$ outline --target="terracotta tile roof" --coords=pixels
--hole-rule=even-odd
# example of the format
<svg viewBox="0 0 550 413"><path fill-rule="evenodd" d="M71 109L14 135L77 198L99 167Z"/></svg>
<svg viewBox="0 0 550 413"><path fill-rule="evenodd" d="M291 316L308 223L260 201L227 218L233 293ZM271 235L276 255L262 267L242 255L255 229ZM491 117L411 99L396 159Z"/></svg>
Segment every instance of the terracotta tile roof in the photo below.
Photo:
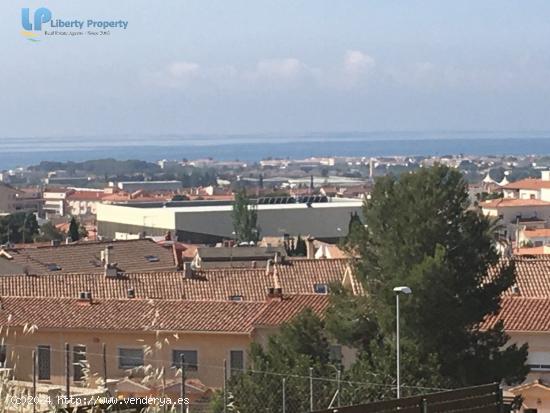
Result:
<svg viewBox="0 0 550 413"><path fill-rule="evenodd" d="M105 197L105 194L103 190L98 190L100 191L72 191L67 194L67 200L85 201L89 200L92 201L96 200L98 201Z"/></svg>
<svg viewBox="0 0 550 413"><path fill-rule="evenodd" d="M536 190L544 188L550 188L550 181L546 181L541 179L528 178L509 183L502 188L507 189L517 189Z"/></svg>
<svg viewBox="0 0 550 413"><path fill-rule="evenodd" d="M96 300L92 303L80 301L76 299L3 297L0 301L2 305L0 312L0 324L14 326L35 325L40 329L75 329L98 330L141 330L226 332L249 333L253 328L253 323L259 312L265 307L266 303L169 300L142 300L138 299L118 300Z"/></svg>
<svg viewBox="0 0 550 413"><path fill-rule="evenodd" d="M99 300L95 299L91 302L77 299L53 298L6 297L0 298L0 326L35 326L40 330L58 329L139 331L143 330L250 333L257 327L274 327L289 321L307 308L311 308L317 314L322 316L329 304L329 296L287 296L283 299L266 302L198 301L190 300L151 300L137 299L115 300Z"/></svg>
<svg viewBox="0 0 550 413"><path fill-rule="evenodd" d="M182 272L154 272L152 273L129 273L117 278L106 277L102 274L47 274L35 276L16 275L12 276L0 276L0 297L35 297L78 298L81 292L91 292L93 297L99 299L123 299L127 297L128 289L133 289L137 299L184 299L184 280Z"/></svg>
<svg viewBox="0 0 550 413"><path fill-rule="evenodd" d="M495 199L479 203L482 208L502 208L513 207L536 206L550 206L550 202L545 201L538 199L525 199L505 198L500 199Z"/></svg>
<svg viewBox="0 0 550 413"><path fill-rule="evenodd" d="M14 272L12 268L15 264L20 268L18 273L23 273L25 269L32 274L52 273L48 266L55 263L60 269L54 273L103 273L103 264L101 260L101 253L108 245L112 245L110 252L110 262L116 262L119 269L123 271L151 271L176 270L176 264L172 250L158 245L154 241L146 239L136 240L108 242L87 242L35 248L19 249L5 251L13 258L9 259L5 256L0 257L0 274L9 274ZM10 268L4 268L7 260L11 263ZM147 256L155 257L159 260L154 259L148 260Z"/></svg>
<svg viewBox="0 0 550 413"><path fill-rule="evenodd" d="M183 272L159 272L125 273L115 278L106 277L102 274L64 274L56 272L34 276L17 275L0 276L0 296L77 298L81 292L88 291L97 299L125 299L129 288L133 288L136 298L207 300L219 301L228 300L232 296L241 296L244 301L265 301L268 287L274 287L277 282L285 294L315 295L314 284L329 284L333 282L341 282L346 278L353 283L352 288L356 289L358 284L354 277L350 277L347 260L330 260L296 260L284 265L278 265L268 273L265 268L249 269L221 269L197 271L193 278L185 278Z"/></svg>
<svg viewBox="0 0 550 413"><path fill-rule="evenodd" d="M527 237L550 237L550 229L548 228L535 228L531 229L526 229L523 234Z"/></svg>
<svg viewBox="0 0 550 413"><path fill-rule="evenodd" d="M523 297L540 298L550 297L550 256L538 255L530 257L516 256L514 258L516 273L516 284L514 289L506 291L503 295L508 296L519 295ZM500 266L506 264L509 260L502 260L500 265L488 271L490 276L495 276L498 272Z"/></svg>
<svg viewBox="0 0 550 413"><path fill-rule="evenodd" d="M286 296L281 300L273 300L267 303L265 308L254 321L255 327L261 327L278 326L281 324L289 321L306 309L310 309L319 316L322 316L330 304L330 297L327 295L295 295L293 296Z"/></svg>
<svg viewBox="0 0 550 413"><path fill-rule="evenodd" d="M550 298L512 297L506 297L502 300L500 312L497 315L488 317L482 324L482 328L490 328L496 325L499 320L503 320L505 330L509 332L550 332Z"/></svg>
<svg viewBox="0 0 550 413"><path fill-rule="evenodd" d="M514 250L514 254L518 255L519 256L534 256L547 254L545 253L545 249L544 245L539 247L523 247Z"/></svg>
<svg viewBox="0 0 550 413"><path fill-rule="evenodd" d="M513 258L516 270L516 284L502 295L501 309L498 314L488 317L482 324L482 328L489 328L495 325L498 320L503 320L506 331L532 331L537 332L550 331L550 257L546 255L539 255L535 256L517 256ZM499 265L489 272L489 276L494 276L498 271ZM503 260L500 265L505 264L509 260Z"/></svg>
<svg viewBox="0 0 550 413"><path fill-rule="evenodd" d="M293 294L298 293L303 294L314 293L314 284L330 284L334 282L342 282L344 277L350 270L350 265L351 261L348 259L297 259L295 260L290 260L291 264L278 266L277 271L278 278L284 293L289 293ZM358 282L353 276L353 289L361 288Z"/></svg>

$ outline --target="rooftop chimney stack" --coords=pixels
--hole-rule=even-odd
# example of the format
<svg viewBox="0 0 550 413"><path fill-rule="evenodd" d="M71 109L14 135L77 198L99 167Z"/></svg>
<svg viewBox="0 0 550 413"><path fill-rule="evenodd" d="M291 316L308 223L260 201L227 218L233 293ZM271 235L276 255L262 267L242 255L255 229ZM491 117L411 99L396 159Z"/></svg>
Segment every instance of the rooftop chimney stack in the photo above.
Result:
<svg viewBox="0 0 550 413"><path fill-rule="evenodd" d="M183 266L184 277L188 279L194 277L194 271L192 265L193 264L189 262L185 262L184 261Z"/></svg>
<svg viewBox="0 0 550 413"><path fill-rule="evenodd" d="M106 277L117 277L118 275L118 270L116 266L116 263L111 263L110 250L114 247L111 245L107 245L104 250L103 253L104 269L104 273Z"/></svg>
<svg viewBox="0 0 550 413"><path fill-rule="evenodd" d="M306 243L307 259L314 259L315 257L315 251L314 240L315 238L308 236L306 239Z"/></svg>

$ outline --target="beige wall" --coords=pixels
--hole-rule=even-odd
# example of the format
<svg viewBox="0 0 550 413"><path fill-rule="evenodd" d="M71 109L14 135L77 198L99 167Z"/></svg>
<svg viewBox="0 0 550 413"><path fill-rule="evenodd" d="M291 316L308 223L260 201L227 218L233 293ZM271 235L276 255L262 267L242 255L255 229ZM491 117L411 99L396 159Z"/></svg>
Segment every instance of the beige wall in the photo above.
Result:
<svg viewBox="0 0 550 413"><path fill-rule="evenodd" d="M229 367L229 355L231 350L244 350L246 366L251 337L247 334L222 334L180 333L177 339L173 334L163 333L156 336L154 332L125 333L121 332L70 332L38 331L25 335L20 331L11 330L6 340L8 356L7 367L13 368L15 377L21 380L32 380L32 351L39 345L49 345L51 349L51 379L48 383L65 384L65 343L72 345L85 345L91 374L98 378L102 377L103 368L102 345L106 343L108 378L122 378L128 375L126 371L118 368L118 347L141 348L148 345L151 349L151 354L145 354L145 364L160 369L164 364L167 381L174 379L175 369L171 368L172 360L172 350L196 350L198 354L198 372L188 371L187 377L200 379L206 386L221 387L223 380L223 364L226 359ZM161 343L161 349L155 346L156 341ZM71 383L73 373L71 368Z"/></svg>
<svg viewBox="0 0 550 413"><path fill-rule="evenodd" d="M16 197L17 191L14 189L6 186L0 183L0 213L4 212L5 213L13 213L16 209L16 204L17 200Z"/></svg>

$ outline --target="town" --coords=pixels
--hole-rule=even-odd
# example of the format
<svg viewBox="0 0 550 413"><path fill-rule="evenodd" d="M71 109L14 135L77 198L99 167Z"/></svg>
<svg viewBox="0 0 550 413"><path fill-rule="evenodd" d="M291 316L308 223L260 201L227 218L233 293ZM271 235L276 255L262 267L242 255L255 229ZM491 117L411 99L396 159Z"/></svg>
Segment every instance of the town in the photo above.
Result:
<svg viewBox="0 0 550 413"><path fill-rule="evenodd" d="M550 388L543 383L550 371L550 348L546 344L550 258L550 173L543 158L450 156L441 158L269 159L250 164L209 159L157 162L101 160L78 163L50 163L2 172L0 191L0 293L2 328L2 363L10 387L44 397L40 400L107 397L187 397L190 411L258 411L263 392L277 390L268 411L315 411L399 396L411 396L499 381L511 407L517 399L526 411L550 403ZM370 321L362 308L391 309L391 300L368 298L393 296L418 313L469 302L481 309L475 315L459 312L455 330L446 333L461 341L470 334L499 336L496 347L480 342L478 351L495 353L490 360L474 354L453 363L498 363L486 371L458 373L450 360L445 368L430 367L431 359L445 346L461 352L446 336L425 341L410 330L447 321L405 319L402 352L414 351L413 342L427 348L404 359L402 382L395 383L393 344L375 349L377 337L393 340L382 319ZM449 277L459 277L454 292L461 300L455 303L431 296L416 277L430 279L431 270L418 265L442 265ZM383 218L392 213L409 219L406 228ZM453 234L453 226L474 225L479 228ZM442 220L448 228L434 229L426 223ZM392 185L393 199L381 195L385 185ZM448 208L448 218L435 216L442 207ZM450 251L468 241L454 259ZM398 248L392 237L406 238ZM472 286L483 291L476 295L468 292ZM408 261L414 276L401 266ZM349 317L359 317L360 324L350 323ZM378 273L369 272L369 265L377 265ZM398 262L392 254L403 254ZM424 304L414 299L422 295Z"/></svg>

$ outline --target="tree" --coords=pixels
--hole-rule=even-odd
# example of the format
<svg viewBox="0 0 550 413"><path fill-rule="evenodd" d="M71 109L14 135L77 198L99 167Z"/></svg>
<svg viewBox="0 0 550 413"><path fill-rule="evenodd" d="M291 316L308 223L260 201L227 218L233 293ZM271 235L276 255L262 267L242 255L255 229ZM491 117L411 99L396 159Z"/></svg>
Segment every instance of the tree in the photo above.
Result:
<svg viewBox="0 0 550 413"><path fill-rule="evenodd" d="M11 214L0 218L0 242L3 243L9 242L14 243L25 243L34 241L34 237L38 232L38 225L36 217L33 213L18 212L18 213Z"/></svg>
<svg viewBox="0 0 550 413"><path fill-rule="evenodd" d="M80 226L78 222L74 216L72 216L70 222L68 232L68 234L69 238L73 241L78 241L80 238Z"/></svg>
<svg viewBox="0 0 550 413"><path fill-rule="evenodd" d="M45 241L43 242L52 241L62 241L64 238L64 234L55 227L52 223L48 221L48 222L44 223L40 228L40 234L36 236L36 241Z"/></svg>
<svg viewBox="0 0 550 413"><path fill-rule="evenodd" d="M235 236L238 242L257 242L259 238L259 231L257 227L257 210L255 206L251 204L250 200L246 194L244 189L235 193L235 200L233 206L232 217Z"/></svg>
<svg viewBox="0 0 550 413"><path fill-rule="evenodd" d="M357 272L368 293L368 305L356 305L358 313L369 310L370 328L361 333L362 323L347 323L347 331L335 332L343 340L359 346L366 357L376 358L376 354L372 350L373 343L392 343L395 329L395 298L392 288L404 284L412 288L413 295L404 300L401 313L404 344L416 349L418 362L425 363L429 359L434 374L450 385L459 387L503 380L509 383L522 382L528 370L526 366L527 346L506 345L508 338L501 324L485 332L478 327L485 317L499 311L502 293L513 285L515 278L514 262L498 264L500 258L495 246L494 223L470 207L466 184L460 172L440 165L396 177L387 176L377 180L370 199L366 199L363 211L367 229L354 240L354 251L361 257L357 265ZM347 318L353 320L355 315L349 314L349 299L336 302L330 317L347 304ZM420 364L404 366L403 371L419 370ZM489 268L498 268L497 275L487 278ZM423 379L429 373L424 368ZM368 316L364 314L358 320L363 320Z"/></svg>
<svg viewBox="0 0 550 413"><path fill-rule="evenodd" d="M278 334L270 336L265 347L257 343L252 343L249 357L251 368L240 374L233 374L228 384L228 392L231 396L233 405L238 406L241 413L276 412L281 410L282 396L282 378L286 376L286 406L289 413L309 411L309 374L312 367L314 377L335 377L334 365L330 365L330 348L323 321L310 310L305 310L288 323L283 325ZM332 380L325 383L316 383L315 401L317 406L328 406L335 390L335 384ZM215 401L216 411L221 411L223 404Z"/></svg>

